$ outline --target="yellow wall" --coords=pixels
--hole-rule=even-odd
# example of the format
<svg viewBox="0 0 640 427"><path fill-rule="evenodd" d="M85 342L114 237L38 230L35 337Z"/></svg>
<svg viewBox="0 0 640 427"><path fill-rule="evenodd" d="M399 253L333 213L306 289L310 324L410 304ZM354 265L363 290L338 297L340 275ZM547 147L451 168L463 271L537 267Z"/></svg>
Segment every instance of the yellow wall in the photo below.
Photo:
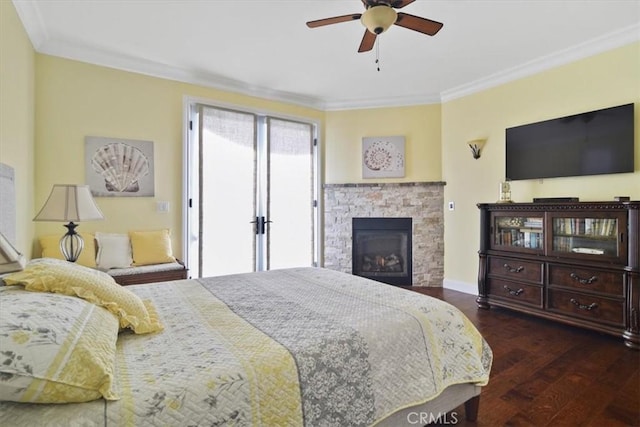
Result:
<svg viewBox="0 0 640 427"><path fill-rule="evenodd" d="M182 201L183 106L185 96L241 106L321 121L324 115L320 111L142 75L39 54L36 63L37 105L36 136L36 171L35 204L39 210L55 183L85 183L84 148L85 135L154 141L155 175L155 197L127 198L95 198L105 217L104 221L81 223L79 231L125 232L129 230L167 228L172 231L174 253L181 257L182 223L181 205ZM59 223L37 223L37 235L64 232ZM156 213L156 201L169 201L170 213Z"/></svg>
<svg viewBox="0 0 640 427"><path fill-rule="evenodd" d="M10 165L15 170L16 206L16 247L28 257L31 257L31 243L34 234L33 215L34 198L33 194L34 182L34 113L35 91L34 86L35 52L25 32L12 3L8 1L0 1L0 162Z"/></svg>
<svg viewBox="0 0 640 427"><path fill-rule="evenodd" d="M324 183L363 183L361 165L362 137L400 135L406 136L406 177L385 182L445 181L445 201L456 201L456 211L445 210L445 280L459 283L475 293L479 233L477 203L497 200L500 181L504 178L504 129L512 126L630 102L636 102L636 124L640 113L640 42L440 105L434 105L325 112L238 94L146 76L34 53L11 2L0 2L0 159L16 168L18 196L18 247L29 255L35 235L63 232L59 223L38 223L36 228L31 220L43 203L54 183L84 183L84 137L89 135L154 141L156 196L151 198L98 198L97 203L106 215L105 221L82 223L80 231L120 231L169 227L174 235L174 251L181 257L181 224L183 103L186 96L319 121L324 161ZM632 174L513 182L512 194L515 201L529 201L534 197L576 196L583 200L611 200L614 195L627 195L640 200L640 137L636 135L636 172ZM480 159L473 160L466 142L480 137L489 138ZM167 214L157 213L155 201L170 201L171 211Z"/></svg>
<svg viewBox="0 0 640 427"><path fill-rule="evenodd" d="M325 159L326 183L352 183L374 181L362 179L362 137L405 135L405 178L384 179L383 182L411 182L440 181L442 176L441 163L441 105L423 105L409 107L337 111L327 112L325 124L326 130Z"/></svg>
<svg viewBox="0 0 640 427"><path fill-rule="evenodd" d="M443 104L442 117L443 180L447 183L445 187L445 201L455 201L456 211L445 210L445 280L461 283L475 293L478 263L477 252L479 245L479 214L475 204L482 202L495 202L499 196L499 183L505 178L505 129L514 126L627 103L635 103L636 124L635 153L636 173L553 179L518 181L511 182L512 199L517 202L530 202L535 197L550 197L573 196L583 201L612 200L614 196L628 196L638 201L640 197L640 42L626 46ZM474 160L465 142L478 137L488 138L480 159Z"/></svg>

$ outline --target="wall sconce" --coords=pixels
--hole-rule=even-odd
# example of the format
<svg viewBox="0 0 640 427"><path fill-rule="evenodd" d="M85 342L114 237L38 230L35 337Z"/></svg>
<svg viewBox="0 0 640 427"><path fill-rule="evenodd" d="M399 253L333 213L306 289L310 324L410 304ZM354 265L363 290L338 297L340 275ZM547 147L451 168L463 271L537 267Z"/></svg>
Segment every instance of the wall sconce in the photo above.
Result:
<svg viewBox="0 0 640 427"><path fill-rule="evenodd" d="M480 158L481 154L481 150L484 146L486 142L486 139L477 139L475 140L469 141L468 144L472 152L474 160Z"/></svg>
<svg viewBox="0 0 640 427"><path fill-rule="evenodd" d="M74 222L97 220L105 219L103 214L94 202L88 185L61 185L54 185L49 197L40 211L33 220L36 221L51 221L68 222L68 224L64 224L68 231L60 240L60 249L66 260L70 262L75 262L79 256L84 246L83 238L74 230L78 226Z"/></svg>

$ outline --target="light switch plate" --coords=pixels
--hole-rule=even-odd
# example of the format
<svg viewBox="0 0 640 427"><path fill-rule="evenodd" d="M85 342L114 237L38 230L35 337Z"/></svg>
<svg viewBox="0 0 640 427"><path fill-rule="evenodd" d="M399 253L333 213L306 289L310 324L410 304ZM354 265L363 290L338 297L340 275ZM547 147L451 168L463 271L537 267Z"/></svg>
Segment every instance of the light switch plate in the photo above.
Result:
<svg viewBox="0 0 640 427"><path fill-rule="evenodd" d="M157 201L156 204L156 208L157 212L164 213L169 212L169 202L167 201Z"/></svg>

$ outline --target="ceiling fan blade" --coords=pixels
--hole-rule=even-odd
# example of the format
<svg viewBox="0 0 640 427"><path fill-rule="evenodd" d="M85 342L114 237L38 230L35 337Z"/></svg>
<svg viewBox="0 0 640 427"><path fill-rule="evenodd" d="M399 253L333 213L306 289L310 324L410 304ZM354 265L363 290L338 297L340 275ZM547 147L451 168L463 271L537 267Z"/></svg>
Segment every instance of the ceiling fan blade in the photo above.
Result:
<svg viewBox="0 0 640 427"><path fill-rule="evenodd" d="M377 35L365 29L365 32L359 48L358 51L360 53L364 52L369 51L373 48L376 40Z"/></svg>
<svg viewBox="0 0 640 427"><path fill-rule="evenodd" d="M416 16L400 12L398 12L397 21L396 19L395 25L396 25L413 30L422 33L432 36L436 34L443 26L443 24L439 22Z"/></svg>
<svg viewBox="0 0 640 427"><path fill-rule="evenodd" d="M327 25L356 20L360 19L361 14L348 14L350 15L345 15L328 18L317 20L307 22L306 25L311 28L314 28Z"/></svg>

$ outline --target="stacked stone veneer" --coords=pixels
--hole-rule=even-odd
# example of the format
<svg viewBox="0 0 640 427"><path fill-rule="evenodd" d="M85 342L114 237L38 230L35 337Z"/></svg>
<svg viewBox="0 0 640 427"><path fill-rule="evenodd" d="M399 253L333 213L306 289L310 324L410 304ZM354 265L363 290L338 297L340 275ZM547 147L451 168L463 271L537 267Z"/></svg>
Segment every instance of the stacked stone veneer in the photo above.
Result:
<svg viewBox="0 0 640 427"><path fill-rule="evenodd" d="M413 286L442 286L444 273L444 223L443 216L444 194L444 182L420 182L414 183L344 184L324 184L324 267L352 274L352 217L411 217L413 228Z"/></svg>

